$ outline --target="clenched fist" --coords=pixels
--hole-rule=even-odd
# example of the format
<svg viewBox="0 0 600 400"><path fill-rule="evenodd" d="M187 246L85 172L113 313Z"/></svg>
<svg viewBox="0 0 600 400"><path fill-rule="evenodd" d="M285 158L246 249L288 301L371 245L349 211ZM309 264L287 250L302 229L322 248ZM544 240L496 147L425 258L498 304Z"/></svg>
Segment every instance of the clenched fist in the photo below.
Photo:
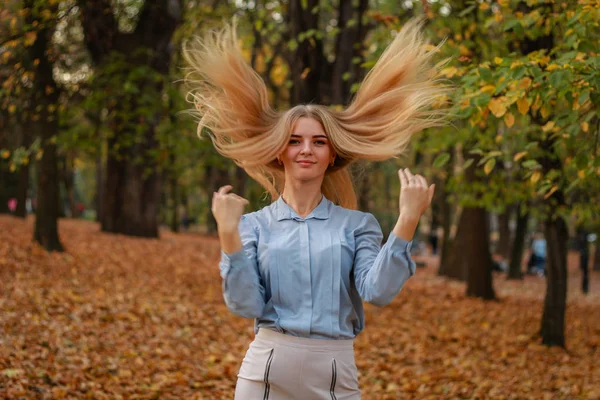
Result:
<svg viewBox="0 0 600 400"><path fill-rule="evenodd" d="M217 223L219 232L233 232L237 231L240 220L244 212L244 207L250 202L238 195L233 193L229 193L232 188L231 184L222 187L216 192L213 193L212 204L211 211Z"/></svg>

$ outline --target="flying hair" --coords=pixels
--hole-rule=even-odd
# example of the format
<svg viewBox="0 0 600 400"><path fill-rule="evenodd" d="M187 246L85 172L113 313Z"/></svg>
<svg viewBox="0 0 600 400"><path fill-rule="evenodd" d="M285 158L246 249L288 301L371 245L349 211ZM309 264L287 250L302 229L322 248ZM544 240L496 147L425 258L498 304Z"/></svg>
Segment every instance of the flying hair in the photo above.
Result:
<svg viewBox="0 0 600 400"><path fill-rule="evenodd" d="M422 20L412 20L405 24L366 76L347 108L338 111L322 105L314 104L297 105L285 111L276 111L269 105L267 89L263 80L245 61L239 48L235 21L185 44L183 53L191 71L185 80L195 86L188 94L189 101L193 103L199 117L198 135L207 132L219 154L231 159L267 190L273 199L278 198L285 184L283 168L275 158L284 151L296 122L303 117L313 118L321 123L337 156L334 165L327 170L322 185L322 192L330 200L344 207L354 209L358 206L348 166L358 160L382 161L402 154L406 151L412 135L426 128L444 125L447 111L432 107L449 90L438 73L443 63L432 65L432 58L437 48L428 51L427 44L421 33Z"/></svg>

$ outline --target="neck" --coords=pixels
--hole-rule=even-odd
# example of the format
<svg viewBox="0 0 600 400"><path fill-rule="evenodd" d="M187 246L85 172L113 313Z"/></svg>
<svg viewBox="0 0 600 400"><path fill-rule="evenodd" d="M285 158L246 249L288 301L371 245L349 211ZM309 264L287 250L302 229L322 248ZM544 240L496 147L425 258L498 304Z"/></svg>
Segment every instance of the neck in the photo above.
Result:
<svg viewBox="0 0 600 400"><path fill-rule="evenodd" d="M321 184L323 182L286 182L282 195L283 199L299 216L303 218L310 214L318 205L322 199Z"/></svg>

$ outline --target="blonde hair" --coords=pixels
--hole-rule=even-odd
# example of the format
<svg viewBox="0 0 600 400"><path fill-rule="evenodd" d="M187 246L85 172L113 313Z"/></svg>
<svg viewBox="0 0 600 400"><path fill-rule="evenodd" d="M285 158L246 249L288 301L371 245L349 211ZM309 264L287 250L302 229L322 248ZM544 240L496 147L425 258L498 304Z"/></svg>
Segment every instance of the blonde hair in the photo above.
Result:
<svg viewBox="0 0 600 400"><path fill-rule="evenodd" d="M403 27L365 78L354 98L346 109L338 111L316 104L298 105L286 111L277 112L269 106L267 89L261 77L247 64L239 50L235 22L183 46L184 56L192 70L186 81L199 85L188 94L200 116L198 136L206 129L217 151L224 156L233 160L268 191L274 200L279 196L285 183L283 168L275 159L286 147L295 124L301 117L310 117L320 122L337 156L334 165L327 170L322 185L322 192L330 200L346 208L356 209L356 198L348 166L358 159L381 161L397 156L405 151L413 134L426 128L443 124L444 111L431 109L432 104L448 89L439 78L440 64L432 66L430 62L434 52L426 49L427 44L420 33L421 22L413 19ZM192 81L193 74L200 78Z"/></svg>

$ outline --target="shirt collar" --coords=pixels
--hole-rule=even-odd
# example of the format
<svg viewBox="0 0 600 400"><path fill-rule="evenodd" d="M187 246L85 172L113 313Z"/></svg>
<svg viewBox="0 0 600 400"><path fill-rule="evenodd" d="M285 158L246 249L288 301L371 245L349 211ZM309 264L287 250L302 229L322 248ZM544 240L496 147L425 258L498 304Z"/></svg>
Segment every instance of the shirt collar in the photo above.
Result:
<svg viewBox="0 0 600 400"><path fill-rule="evenodd" d="M320 219L324 220L329 218L329 205L330 201L323 195L323 196L320 202L317 206L307 217L303 218L298 215L283 199L281 195L275 203L277 220L280 221L287 219L292 219L307 220L311 218Z"/></svg>

